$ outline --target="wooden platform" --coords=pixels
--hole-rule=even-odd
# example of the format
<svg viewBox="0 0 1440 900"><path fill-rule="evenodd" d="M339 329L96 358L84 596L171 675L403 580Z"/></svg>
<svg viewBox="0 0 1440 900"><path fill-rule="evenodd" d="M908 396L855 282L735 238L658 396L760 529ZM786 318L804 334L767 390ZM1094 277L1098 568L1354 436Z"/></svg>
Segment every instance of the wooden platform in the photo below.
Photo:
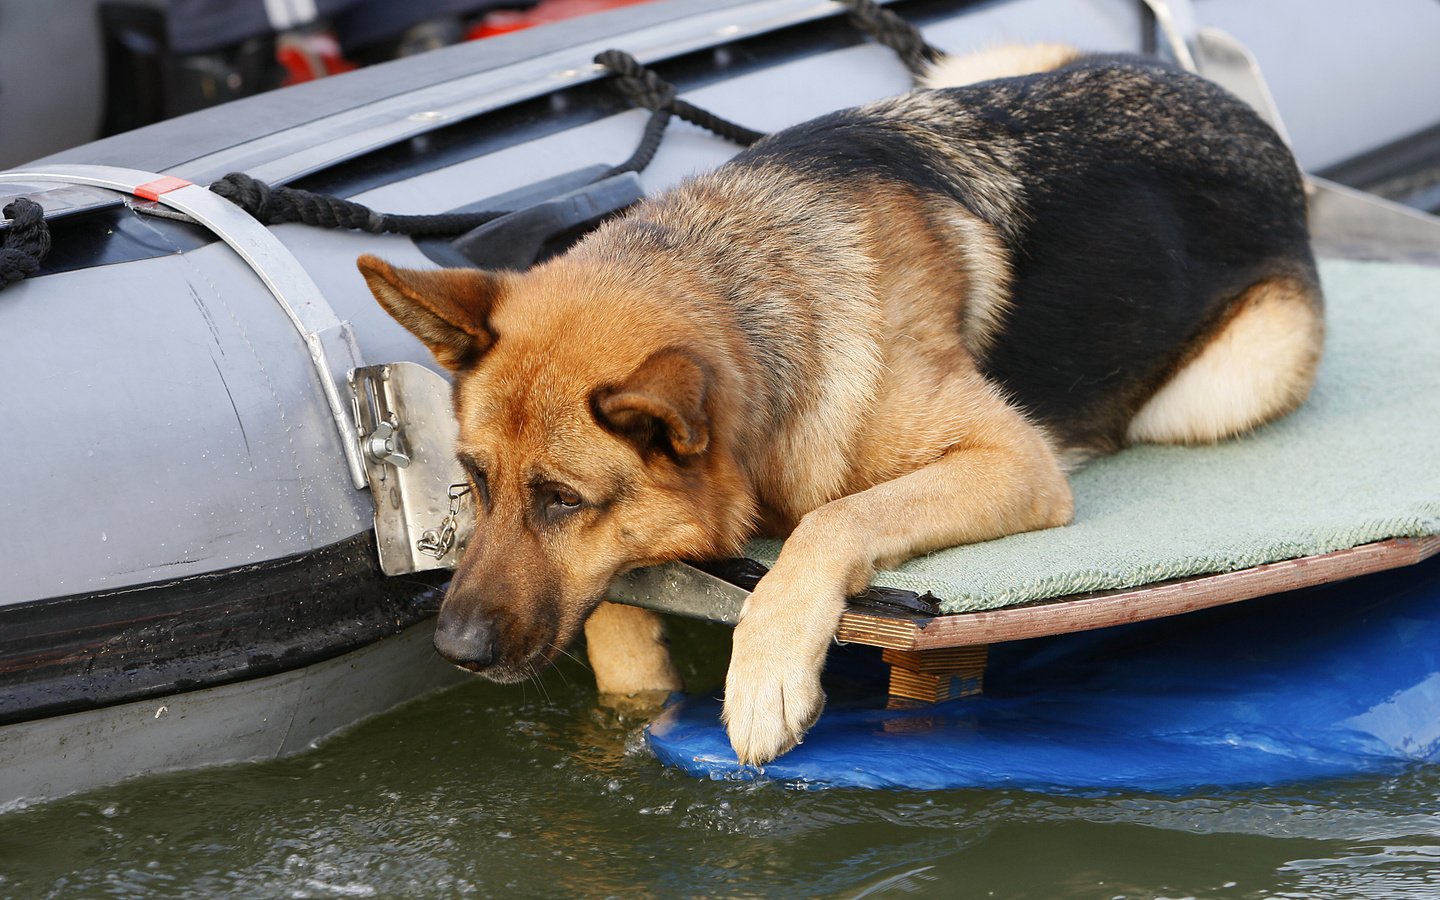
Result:
<svg viewBox="0 0 1440 900"><path fill-rule="evenodd" d="M1282 561L1224 573L1181 579L1135 588L1062 597L1021 606L972 613L928 615L853 605L842 615L837 640L884 648L884 661L891 665L890 695L901 704L938 702L981 692L988 644L1095 629L1172 616L1415 564L1440 552L1440 535L1413 539L1392 539L1329 553ZM731 623L737 622L747 591L742 587L689 566L675 565L635 571L617 581L611 591L614 600L670 613Z"/></svg>
<svg viewBox="0 0 1440 900"><path fill-rule="evenodd" d="M1415 539L1392 539L1325 554L1267 564L1237 571L1177 580L1129 589L1064 597L1028 605L996 610L928 617L884 614L853 609L843 613L837 637L841 640L896 650L919 651L978 645L1094 629L1165 617L1415 564L1440 552L1440 535Z"/></svg>

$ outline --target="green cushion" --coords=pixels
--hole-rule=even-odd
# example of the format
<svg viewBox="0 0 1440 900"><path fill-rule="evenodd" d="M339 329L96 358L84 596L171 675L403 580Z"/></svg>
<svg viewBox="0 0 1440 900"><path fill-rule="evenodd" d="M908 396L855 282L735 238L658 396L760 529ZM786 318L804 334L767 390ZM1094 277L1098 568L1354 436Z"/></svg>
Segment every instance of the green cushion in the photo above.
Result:
<svg viewBox="0 0 1440 900"><path fill-rule="evenodd" d="M1329 260L1321 263L1328 329L1324 359L1313 395L1298 412L1249 435L1208 447L1139 446L1094 462L1072 476L1077 512L1072 525L933 553L877 575L876 584L935 594L947 613L990 609L1084 592L1137 586L1176 578L1236 570L1270 562L1338 550L1388 538L1440 534L1440 268ZM748 554L772 564L780 543L755 540Z"/></svg>

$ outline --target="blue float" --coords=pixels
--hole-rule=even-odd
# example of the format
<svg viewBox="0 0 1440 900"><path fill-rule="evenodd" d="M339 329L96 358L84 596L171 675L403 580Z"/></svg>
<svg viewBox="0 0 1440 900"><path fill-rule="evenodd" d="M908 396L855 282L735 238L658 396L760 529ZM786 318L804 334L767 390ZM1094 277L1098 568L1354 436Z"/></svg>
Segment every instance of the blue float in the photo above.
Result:
<svg viewBox="0 0 1440 900"><path fill-rule="evenodd" d="M1070 792L1115 790L1185 792L1207 787L1240 787L1371 773L1394 773L1413 765L1440 762L1440 558L1406 569L1142 624L992 646L985 695L912 710L885 709L884 678L871 647L836 652L825 679L831 702L802 745L760 770L739 765L727 742L715 699L686 698L669 709L647 729L650 745L661 762L698 777L745 780L762 777L797 786L923 789L1008 788Z"/></svg>

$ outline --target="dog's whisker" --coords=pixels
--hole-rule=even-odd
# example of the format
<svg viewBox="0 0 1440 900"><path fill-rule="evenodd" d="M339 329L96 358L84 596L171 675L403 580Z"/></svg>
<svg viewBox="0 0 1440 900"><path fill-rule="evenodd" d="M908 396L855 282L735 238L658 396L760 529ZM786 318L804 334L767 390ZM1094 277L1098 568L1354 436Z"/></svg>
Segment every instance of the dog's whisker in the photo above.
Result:
<svg viewBox="0 0 1440 900"><path fill-rule="evenodd" d="M550 647L574 661L586 670L590 670L590 667L586 661L582 660L577 656L571 653L562 647L552 642L547 642Z"/></svg>
<svg viewBox="0 0 1440 900"><path fill-rule="evenodd" d="M565 684L567 688L571 686L568 678L562 669L558 667L552 667L552 669L562 680Z"/></svg>
<svg viewBox="0 0 1440 900"><path fill-rule="evenodd" d="M535 684L547 704L553 703L552 699L549 694L548 690L540 676L540 672L532 662L527 661L525 665L529 673L529 680Z"/></svg>

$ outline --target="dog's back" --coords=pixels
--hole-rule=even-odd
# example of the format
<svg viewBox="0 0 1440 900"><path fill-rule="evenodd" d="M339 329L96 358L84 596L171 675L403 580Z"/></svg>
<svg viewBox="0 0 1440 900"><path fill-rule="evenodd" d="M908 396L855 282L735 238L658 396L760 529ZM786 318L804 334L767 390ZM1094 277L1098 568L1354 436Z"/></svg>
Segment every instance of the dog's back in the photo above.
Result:
<svg viewBox="0 0 1440 900"><path fill-rule="evenodd" d="M1276 284L1301 310L1285 320L1307 334L1299 353L1318 354L1319 290L1305 223L1305 203L1299 171L1279 137L1249 107L1202 78L1135 58L1078 58L1051 72L911 94L816 119L774 135L738 157L730 166L790 172L813 191L843 192L861 206L878 186L910 192L928 219L943 230L959 208L991 229L1000 248L989 266L1009 288L1002 309L963 310L960 318L991 323L968 345L979 367L1073 452L1106 452L1120 446L1140 409L1217 335L1251 288ZM1303 390L1266 414L1278 414L1303 399ZM1188 435L1188 439L1216 438L1213 428ZM957 246L957 258L975 251Z"/></svg>

